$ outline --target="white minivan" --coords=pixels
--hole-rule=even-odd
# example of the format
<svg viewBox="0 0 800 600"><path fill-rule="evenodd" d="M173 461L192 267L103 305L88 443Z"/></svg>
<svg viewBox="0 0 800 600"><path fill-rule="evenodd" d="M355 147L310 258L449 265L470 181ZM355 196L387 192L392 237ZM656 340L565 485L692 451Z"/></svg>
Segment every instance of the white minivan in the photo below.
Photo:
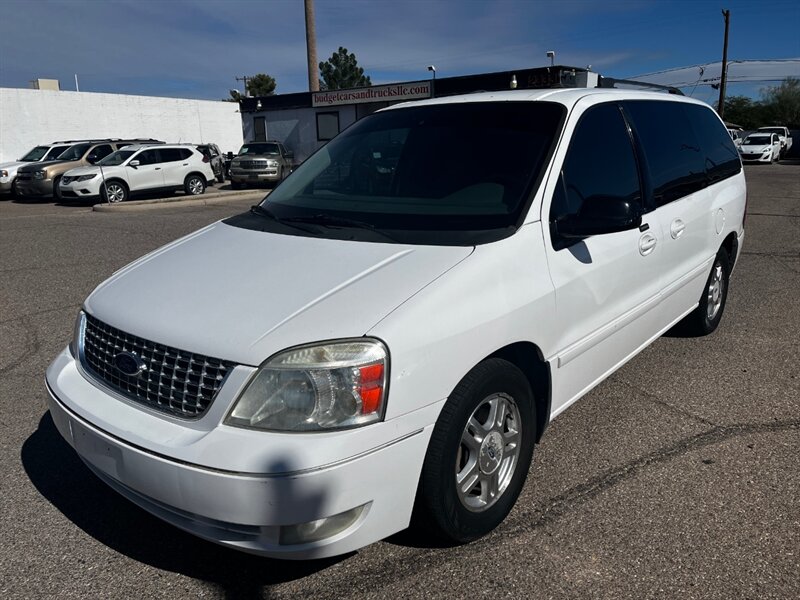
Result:
<svg viewBox="0 0 800 600"><path fill-rule="evenodd" d="M730 274L744 239L746 189L740 158L722 122L708 105L683 97L650 92L597 89L545 89L472 94L393 106L356 122L312 156L252 210L205 227L122 268L91 293L77 319L73 342L51 363L46 376L51 414L59 431L98 477L131 501L179 528L220 544L276 558L318 558L349 552L408 527L414 513L432 534L462 543L494 529L511 510L524 484L535 446L549 422L675 324L698 336L714 332L724 312Z"/></svg>

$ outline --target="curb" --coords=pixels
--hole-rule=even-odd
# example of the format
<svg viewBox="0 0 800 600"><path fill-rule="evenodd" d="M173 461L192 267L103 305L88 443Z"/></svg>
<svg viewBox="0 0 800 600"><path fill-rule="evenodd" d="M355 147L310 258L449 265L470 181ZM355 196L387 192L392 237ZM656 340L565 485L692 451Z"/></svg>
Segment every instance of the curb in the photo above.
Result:
<svg viewBox="0 0 800 600"><path fill-rule="evenodd" d="M261 190L243 190L223 193L204 194L200 197L187 197L183 196L129 201L117 204L109 204L99 203L94 205L92 210L96 212L121 212L165 208L176 205L181 206L191 206L208 205L223 202L237 200L243 196L263 191ZM271 190L265 190L267 196Z"/></svg>

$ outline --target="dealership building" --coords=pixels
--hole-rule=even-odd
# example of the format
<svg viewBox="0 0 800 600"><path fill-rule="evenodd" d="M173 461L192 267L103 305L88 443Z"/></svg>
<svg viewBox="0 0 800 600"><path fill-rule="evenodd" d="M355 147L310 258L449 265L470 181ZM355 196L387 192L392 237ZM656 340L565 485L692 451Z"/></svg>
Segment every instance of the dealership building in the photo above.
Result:
<svg viewBox="0 0 800 600"><path fill-rule="evenodd" d="M243 136L246 142L273 140L281 142L294 153L295 162L301 162L340 132L356 121L380 109L400 102L484 91L495 91L519 88L552 87L593 87L598 84L598 75L584 69L555 66L408 82L352 89L310 92L246 98L240 101Z"/></svg>

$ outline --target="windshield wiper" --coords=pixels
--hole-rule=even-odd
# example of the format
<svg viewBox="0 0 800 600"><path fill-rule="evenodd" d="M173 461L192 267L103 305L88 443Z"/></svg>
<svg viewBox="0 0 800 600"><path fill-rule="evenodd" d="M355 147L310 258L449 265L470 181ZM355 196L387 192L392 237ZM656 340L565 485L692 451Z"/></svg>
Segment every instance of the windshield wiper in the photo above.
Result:
<svg viewBox="0 0 800 600"><path fill-rule="evenodd" d="M274 214L273 212L261 205L253 205L250 209L250 213L259 216L266 217L279 223L307 233L318 235L318 232L312 229L300 226L294 223L290 223L288 219L283 219Z"/></svg>
<svg viewBox="0 0 800 600"><path fill-rule="evenodd" d="M350 228L366 229L393 241L397 241L396 239L369 223L344 217L338 217L322 213L316 215L288 217L283 220L294 223L298 222L302 223L319 224L324 226Z"/></svg>

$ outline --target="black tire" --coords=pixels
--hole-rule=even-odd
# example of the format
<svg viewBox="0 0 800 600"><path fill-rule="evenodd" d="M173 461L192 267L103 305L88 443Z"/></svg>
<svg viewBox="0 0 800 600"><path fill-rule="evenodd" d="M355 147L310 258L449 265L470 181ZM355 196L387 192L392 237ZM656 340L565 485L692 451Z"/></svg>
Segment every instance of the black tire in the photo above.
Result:
<svg viewBox="0 0 800 600"><path fill-rule="evenodd" d="M129 196L129 191L126 185L122 181L116 180L112 180L104 182L100 189L100 195L103 202L110 203L118 203L126 201Z"/></svg>
<svg viewBox="0 0 800 600"><path fill-rule="evenodd" d="M533 454L536 426L533 392L524 374L510 362L495 358L480 363L461 380L447 401L435 425L423 465L416 505L416 520L417 525L432 526L440 536L452 542L463 543L479 538L489 532L502 522L514 505L524 484ZM499 425L497 418L493 422L499 429L486 429L494 401L505 403ZM495 473L498 482L495 496L489 497L487 493L496 484L492 483ZM517 433L514 447L508 443L515 429ZM460 492L456 477L463 477ZM465 440L478 445L470 449Z"/></svg>
<svg viewBox="0 0 800 600"><path fill-rule="evenodd" d="M725 309L729 284L730 260L726 250L722 247L716 255L712 268L705 285L697 308L685 318L680 324L681 333L691 336L699 337L711 334L717 329Z"/></svg>
<svg viewBox="0 0 800 600"><path fill-rule="evenodd" d="M57 176L53 181L53 196L54 200L61 200L60 187L60 183L63 176Z"/></svg>
<svg viewBox="0 0 800 600"><path fill-rule="evenodd" d="M205 192L206 184L204 177L198 174L190 174L185 178L184 185L184 190L187 195L201 195Z"/></svg>
<svg viewBox="0 0 800 600"><path fill-rule="evenodd" d="M10 193L11 191L11 196L15 198L17 197L17 186L16 177L12 182L11 188Z"/></svg>

